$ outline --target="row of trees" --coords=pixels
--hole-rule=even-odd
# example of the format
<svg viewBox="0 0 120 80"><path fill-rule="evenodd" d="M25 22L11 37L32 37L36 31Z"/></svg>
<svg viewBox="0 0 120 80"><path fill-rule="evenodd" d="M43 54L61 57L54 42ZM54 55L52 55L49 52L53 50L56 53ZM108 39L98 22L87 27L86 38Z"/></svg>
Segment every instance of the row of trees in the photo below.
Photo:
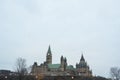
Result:
<svg viewBox="0 0 120 80"><path fill-rule="evenodd" d="M18 58L16 61L16 63L15 68L16 66L15 70L19 77L19 80L22 80L23 76L28 73L28 69L26 65L26 60L23 58ZM120 80L120 68L116 67L112 67L110 70L111 79L114 80Z"/></svg>

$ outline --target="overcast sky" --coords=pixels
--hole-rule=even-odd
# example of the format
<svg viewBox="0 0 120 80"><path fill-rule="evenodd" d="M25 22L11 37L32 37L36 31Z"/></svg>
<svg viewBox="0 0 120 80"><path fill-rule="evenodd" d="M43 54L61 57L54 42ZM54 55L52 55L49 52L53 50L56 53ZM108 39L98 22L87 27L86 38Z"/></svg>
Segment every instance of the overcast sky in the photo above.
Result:
<svg viewBox="0 0 120 80"><path fill-rule="evenodd" d="M32 65L36 60L39 64L45 61L46 53L49 45L50 43L52 51L53 57L53 63L59 63L60 61L60 56L62 55L68 58L67 59L68 64L70 64L74 65L80 61L80 58L82 53L82 51L85 58L85 59L92 70L94 75L98 75L108 77L110 76L109 73L110 68L116 66L120 67L120 0L0 0L0 69L7 69L14 70L15 62L18 57L21 57L26 59L27 63L28 66Z"/></svg>

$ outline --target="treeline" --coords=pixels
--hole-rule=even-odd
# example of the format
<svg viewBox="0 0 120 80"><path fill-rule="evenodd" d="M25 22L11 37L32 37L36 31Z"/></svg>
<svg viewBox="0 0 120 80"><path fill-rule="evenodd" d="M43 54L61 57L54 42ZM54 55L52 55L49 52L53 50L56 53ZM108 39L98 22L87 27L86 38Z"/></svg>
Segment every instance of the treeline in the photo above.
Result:
<svg viewBox="0 0 120 80"><path fill-rule="evenodd" d="M49 76L47 76L42 79L44 80L109 80L109 79L102 77L88 77L76 76L51 76L53 77Z"/></svg>
<svg viewBox="0 0 120 80"><path fill-rule="evenodd" d="M34 77L36 76L22 76L22 78L18 77L20 76L14 76L16 75L12 76L14 75L10 76L0 76L0 80L38 80Z"/></svg>
<svg viewBox="0 0 120 80"><path fill-rule="evenodd" d="M24 76L23 75L22 80L109 80L109 79L102 77L89 77L75 76L46 76L40 79L38 78L35 77L37 76ZM8 77L4 76L0 76L0 80L20 80L19 76L6 76Z"/></svg>

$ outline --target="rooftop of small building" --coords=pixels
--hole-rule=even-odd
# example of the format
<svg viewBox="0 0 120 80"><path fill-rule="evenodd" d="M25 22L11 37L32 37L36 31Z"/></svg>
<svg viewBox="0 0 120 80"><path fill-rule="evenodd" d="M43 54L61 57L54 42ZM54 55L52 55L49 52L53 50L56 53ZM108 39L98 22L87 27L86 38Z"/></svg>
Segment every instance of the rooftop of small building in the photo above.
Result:
<svg viewBox="0 0 120 80"><path fill-rule="evenodd" d="M52 69L56 69L60 68L60 65L62 64L48 64L48 68ZM74 70L74 69L73 65L69 65L65 68L67 69L72 70Z"/></svg>
<svg viewBox="0 0 120 80"><path fill-rule="evenodd" d="M60 64L48 64L48 67L51 68L59 68L60 66Z"/></svg>

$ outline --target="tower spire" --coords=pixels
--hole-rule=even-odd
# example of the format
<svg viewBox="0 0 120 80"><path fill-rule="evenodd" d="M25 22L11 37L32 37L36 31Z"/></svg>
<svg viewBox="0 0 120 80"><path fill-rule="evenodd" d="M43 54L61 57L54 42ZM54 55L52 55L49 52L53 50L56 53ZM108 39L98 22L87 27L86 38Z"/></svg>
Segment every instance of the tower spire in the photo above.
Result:
<svg viewBox="0 0 120 80"><path fill-rule="evenodd" d="M85 61L83 54L82 55L80 61Z"/></svg>
<svg viewBox="0 0 120 80"><path fill-rule="evenodd" d="M47 52L46 59L47 64L52 64L52 55L50 46L50 44Z"/></svg>
<svg viewBox="0 0 120 80"><path fill-rule="evenodd" d="M51 51L50 44L47 52L47 55L51 55Z"/></svg>

